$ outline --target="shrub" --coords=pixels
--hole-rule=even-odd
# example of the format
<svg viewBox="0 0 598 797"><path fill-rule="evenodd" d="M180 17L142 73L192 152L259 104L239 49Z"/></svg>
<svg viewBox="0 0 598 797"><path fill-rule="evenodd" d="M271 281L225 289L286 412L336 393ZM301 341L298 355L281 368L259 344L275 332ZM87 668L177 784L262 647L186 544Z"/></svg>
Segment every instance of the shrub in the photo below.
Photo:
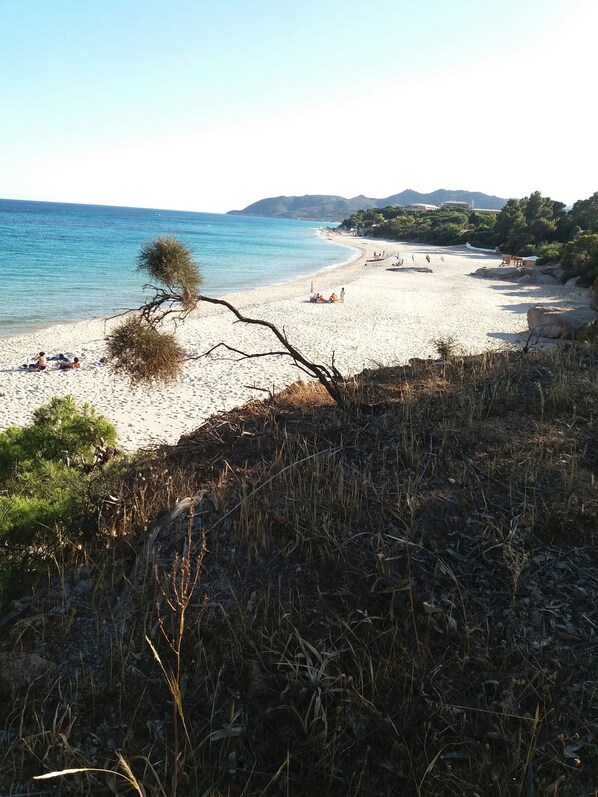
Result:
<svg viewBox="0 0 598 797"><path fill-rule="evenodd" d="M10 427L4 432L0 433L0 485L8 478L18 474L29 461L41 460L63 461L80 468L93 464L98 447L103 446L114 446L116 442L116 431L110 422L96 413L87 403L80 410L71 396L52 398L49 403L34 411L32 424L24 427Z"/></svg>
<svg viewBox="0 0 598 797"><path fill-rule="evenodd" d="M563 244L555 242L555 243L546 244L539 249L538 254L538 265L543 265L547 263L559 262L561 258L563 248Z"/></svg>
<svg viewBox="0 0 598 797"><path fill-rule="evenodd" d="M577 276L580 276L580 285L584 285L589 286L598 275L598 234L583 234L575 240L567 242L563 248L562 265L567 270L566 279Z"/></svg>
<svg viewBox="0 0 598 797"><path fill-rule="evenodd" d="M11 573L20 569L25 562L43 559L56 542L58 528L67 531L74 528L89 505L89 484L98 462L98 456L105 448L114 446L117 440L116 431L110 422L98 414L88 405L78 408L71 396L55 398L34 412L32 424L24 427L11 427L0 434L0 541L0 582L8 582Z"/></svg>
<svg viewBox="0 0 598 797"><path fill-rule="evenodd" d="M454 337L450 336L442 338L435 339L432 341L439 358L445 360L450 360L458 354L458 349L457 342Z"/></svg>

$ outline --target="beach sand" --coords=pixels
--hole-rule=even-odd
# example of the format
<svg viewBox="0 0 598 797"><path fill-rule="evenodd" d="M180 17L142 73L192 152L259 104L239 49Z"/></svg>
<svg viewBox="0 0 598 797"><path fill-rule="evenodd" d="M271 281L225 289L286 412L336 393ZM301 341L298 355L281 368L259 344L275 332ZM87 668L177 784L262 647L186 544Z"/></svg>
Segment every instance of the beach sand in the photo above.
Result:
<svg viewBox="0 0 598 797"><path fill-rule="evenodd" d="M326 232L332 239L355 247L361 254L350 263L281 285L225 296L248 316L269 320L286 331L290 341L309 357L329 365L333 356L336 366L345 376L379 365L403 365L412 357L436 357L434 339L453 337L463 353L477 353L506 346L520 346L528 339L526 309L535 304L562 305L585 302L583 290L555 285L518 284L470 276L480 266L500 265L500 256L471 250L360 239L334 232ZM22 337L0 339L0 429L30 422L33 410L54 396L71 395L80 403L87 402L116 425L121 446L130 450L162 443L173 443L212 415L266 395L265 391L279 389L303 376L288 357L265 357L237 362L227 353L186 362L179 382L152 388L132 388L108 366L93 366L105 352L104 336L118 321L93 320L53 327ZM270 330L241 324L224 308L202 305L179 329L179 337L189 354L200 355L221 341L246 352L261 352L280 348ZM79 371L48 371L30 374L19 367L43 349L48 356L69 351L83 359ZM311 285L326 297L346 287L344 304L310 304ZM388 259L374 264L365 261L384 249ZM392 270L399 252L405 263L399 270ZM431 273L419 270L430 267Z"/></svg>

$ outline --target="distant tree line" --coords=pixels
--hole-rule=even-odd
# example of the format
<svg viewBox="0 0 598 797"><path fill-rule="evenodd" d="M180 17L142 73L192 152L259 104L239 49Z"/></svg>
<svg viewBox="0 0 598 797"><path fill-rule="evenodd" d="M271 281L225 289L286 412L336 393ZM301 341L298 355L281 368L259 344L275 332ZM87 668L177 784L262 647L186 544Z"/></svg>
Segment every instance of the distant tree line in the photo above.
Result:
<svg viewBox="0 0 598 797"><path fill-rule="evenodd" d="M454 245L467 243L484 248L498 248L501 252L522 256L537 255L539 264L561 262L566 279L577 276L583 285L598 284L598 191L586 200L578 200L568 212L564 203L552 200L537 191L521 199L510 199L499 212L481 212L474 210L447 207L429 211L411 210L404 207L393 206L358 211L341 223L341 228L358 230L365 235L392 240L412 241L440 245Z"/></svg>

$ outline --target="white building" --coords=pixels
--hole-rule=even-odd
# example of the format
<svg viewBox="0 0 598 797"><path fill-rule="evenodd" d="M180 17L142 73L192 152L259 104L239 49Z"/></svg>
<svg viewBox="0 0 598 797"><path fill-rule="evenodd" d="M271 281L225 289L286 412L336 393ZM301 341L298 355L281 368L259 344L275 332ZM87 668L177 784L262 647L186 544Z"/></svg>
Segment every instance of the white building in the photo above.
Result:
<svg viewBox="0 0 598 797"><path fill-rule="evenodd" d="M412 210L423 211L427 211L439 209L437 205L422 203L411 203L413 204L405 205L406 209Z"/></svg>

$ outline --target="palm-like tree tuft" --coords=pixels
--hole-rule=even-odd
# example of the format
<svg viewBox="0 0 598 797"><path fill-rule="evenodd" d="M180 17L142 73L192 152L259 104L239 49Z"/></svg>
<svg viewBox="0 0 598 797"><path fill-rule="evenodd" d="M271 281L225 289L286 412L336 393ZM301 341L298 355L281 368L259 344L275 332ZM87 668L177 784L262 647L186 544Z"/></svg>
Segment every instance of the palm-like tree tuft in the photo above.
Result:
<svg viewBox="0 0 598 797"><path fill-rule="evenodd" d="M144 319L137 316L128 318L107 337L108 356L115 371L125 374L133 384L173 381L179 376L185 354L184 350L172 334L160 332Z"/></svg>
<svg viewBox="0 0 598 797"><path fill-rule="evenodd" d="M143 245L138 256L138 269L147 273L153 281L164 284L171 292L175 293L185 309L189 309L196 304L198 291L202 281L198 267L189 248L176 238L172 236L161 236Z"/></svg>

